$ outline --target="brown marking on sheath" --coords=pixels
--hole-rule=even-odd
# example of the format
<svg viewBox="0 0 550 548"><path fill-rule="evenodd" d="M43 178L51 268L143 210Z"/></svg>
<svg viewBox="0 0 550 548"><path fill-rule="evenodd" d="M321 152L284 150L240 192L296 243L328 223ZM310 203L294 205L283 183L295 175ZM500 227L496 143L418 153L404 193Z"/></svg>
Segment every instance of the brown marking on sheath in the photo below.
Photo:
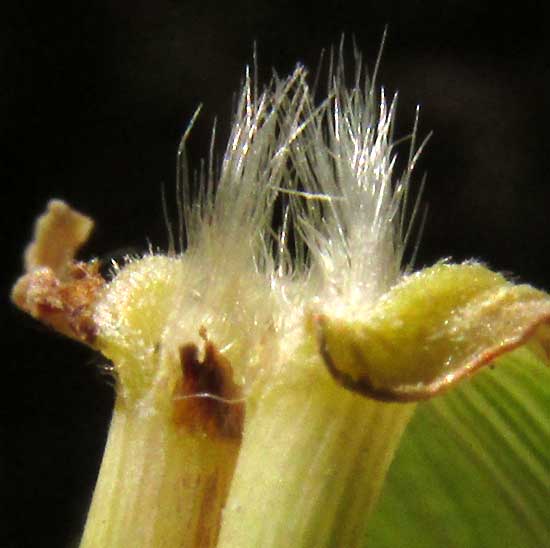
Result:
<svg viewBox="0 0 550 548"><path fill-rule="evenodd" d="M202 498L200 502L199 520L194 541L194 546L201 547L205 547L214 546L219 533L220 521L217 516L221 510L219 507L220 498L217 474L213 474L205 479L206 486L201 490Z"/></svg>
<svg viewBox="0 0 550 548"><path fill-rule="evenodd" d="M99 265L95 260L88 263L73 261L78 248L87 240L93 226L92 220L72 209L62 201L52 200L48 205L48 209L35 223L34 238L25 251L26 274L19 278L12 290L12 300L22 310L61 333L90 345L94 342L98 330L93 318L95 304L106 282L99 273Z"/></svg>
<svg viewBox="0 0 550 548"><path fill-rule="evenodd" d="M182 381L176 392L175 399L175 423L185 426L188 430L198 433L202 432L213 438L220 437L241 440L245 409L243 402L237 401L241 396L240 388L233 380L233 373L230 363L217 349L211 341L205 340L204 360L199 361L199 352L197 346L192 343L183 345L180 349L180 358L182 369Z"/></svg>
<svg viewBox="0 0 550 548"><path fill-rule="evenodd" d="M232 480L239 451L240 444L232 443L218 445L217 450L220 457L217 463L199 479L199 485L196 491L200 497L196 504L199 505L198 520L193 541L190 546L198 548L212 548L216 546L220 531L222 514L227 498Z"/></svg>

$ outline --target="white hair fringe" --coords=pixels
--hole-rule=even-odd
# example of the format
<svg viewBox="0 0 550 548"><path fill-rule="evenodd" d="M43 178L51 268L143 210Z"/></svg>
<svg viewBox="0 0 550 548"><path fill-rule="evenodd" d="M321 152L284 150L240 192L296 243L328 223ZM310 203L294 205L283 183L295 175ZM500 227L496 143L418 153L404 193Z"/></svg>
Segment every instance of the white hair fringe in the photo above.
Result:
<svg viewBox="0 0 550 548"><path fill-rule="evenodd" d="M299 64L287 79L274 75L269 85L259 93L257 82L247 70L221 167L215 168L213 156L215 130L207 165L194 179L199 193L193 200L185 152L189 129L181 142L178 165L178 197L180 244L189 260L197 259L194 277L199 270L213 282L202 294L208 294L209 307L235 315L236 305L247 308L245 315L252 314L251 326L271 321L277 328L289 322L288 316L313 305L332 314L350 317L363 314L370 305L399 280L407 265L403 264L404 253L418 208L418 198L410 208L407 204L411 175L424 142L417 146L416 139L418 115L410 135L398 141L393 138L396 96L390 100L376 86L377 62L371 78L363 69L361 55L355 51L355 64L350 86L344 69L343 50L341 46L339 52L329 57L327 97L317 101L317 85L309 87L306 69ZM396 146L408 139L408 156L401 172L396 174ZM272 311L270 320L257 318L268 303ZM234 289L245 281L251 286L248 291Z"/></svg>

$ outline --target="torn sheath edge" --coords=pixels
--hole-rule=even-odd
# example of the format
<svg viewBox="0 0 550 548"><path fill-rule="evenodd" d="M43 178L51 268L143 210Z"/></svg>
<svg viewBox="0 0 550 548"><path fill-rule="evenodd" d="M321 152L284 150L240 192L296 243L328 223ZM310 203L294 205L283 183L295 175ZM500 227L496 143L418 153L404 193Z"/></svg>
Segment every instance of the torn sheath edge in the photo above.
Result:
<svg viewBox="0 0 550 548"><path fill-rule="evenodd" d="M61 200L51 200L45 213L38 218L35 225L34 238L25 251L25 274L19 278L13 288L11 296L13 302L21 309L48 326L69 337L92 346L98 333L93 317L95 304L105 285L105 281L99 271L99 261L79 262L74 260L77 251L87 240L93 228L93 221L88 217L76 211Z"/></svg>

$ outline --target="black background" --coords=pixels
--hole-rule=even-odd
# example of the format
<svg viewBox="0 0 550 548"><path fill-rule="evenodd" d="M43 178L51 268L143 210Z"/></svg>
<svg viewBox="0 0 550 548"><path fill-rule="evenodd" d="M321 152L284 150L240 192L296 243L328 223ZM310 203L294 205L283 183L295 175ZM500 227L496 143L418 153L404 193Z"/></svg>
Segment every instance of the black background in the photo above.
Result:
<svg viewBox="0 0 550 548"><path fill-rule="evenodd" d="M422 267L442 257L483 259L494 269L511 273L542 288L550 289L548 247L550 230L545 219L550 189L544 173L543 110L542 7L530 2L491 5L473 0L438 1L318 2L243 0L222 3L211 0L122 2L18 2L2 14L0 110L2 206L2 326L4 346L2 398L0 547L70 546L78 538L94 484L107 431L114 391L100 371L101 359L87 349L48 332L18 313L9 302L9 289L21 268L21 252L30 235L33 221L51 197L61 197L96 220L98 227L84 254L97 256L127 246L167 245L161 211L160 184L173 188L177 142L198 103L205 105L189 146L194 167L207 152L211 125L217 116L222 135L227 129L234 97L256 40L262 80L267 81L272 66L283 75L299 60L315 71L321 50L339 42L342 33L354 38L372 67L385 25L389 27L380 78L389 94L399 90L397 136L409 131L417 103L421 109L420 137L434 131L417 173L428 172L425 196L429 212L417 263Z"/></svg>

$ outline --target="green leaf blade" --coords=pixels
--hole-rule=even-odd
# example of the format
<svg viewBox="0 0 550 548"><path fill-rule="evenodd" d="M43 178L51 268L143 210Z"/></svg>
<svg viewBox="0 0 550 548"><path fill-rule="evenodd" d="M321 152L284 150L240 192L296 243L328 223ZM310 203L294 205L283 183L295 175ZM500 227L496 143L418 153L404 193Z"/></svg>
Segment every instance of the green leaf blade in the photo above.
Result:
<svg viewBox="0 0 550 548"><path fill-rule="evenodd" d="M512 547L533 548L550 545L550 507L547 502L550 492L550 371L525 347L498 360L496 370L486 370L442 396L420 405L404 436L389 473L377 510L372 514L367 546L379 548L405 546L412 548L451 547Z"/></svg>

